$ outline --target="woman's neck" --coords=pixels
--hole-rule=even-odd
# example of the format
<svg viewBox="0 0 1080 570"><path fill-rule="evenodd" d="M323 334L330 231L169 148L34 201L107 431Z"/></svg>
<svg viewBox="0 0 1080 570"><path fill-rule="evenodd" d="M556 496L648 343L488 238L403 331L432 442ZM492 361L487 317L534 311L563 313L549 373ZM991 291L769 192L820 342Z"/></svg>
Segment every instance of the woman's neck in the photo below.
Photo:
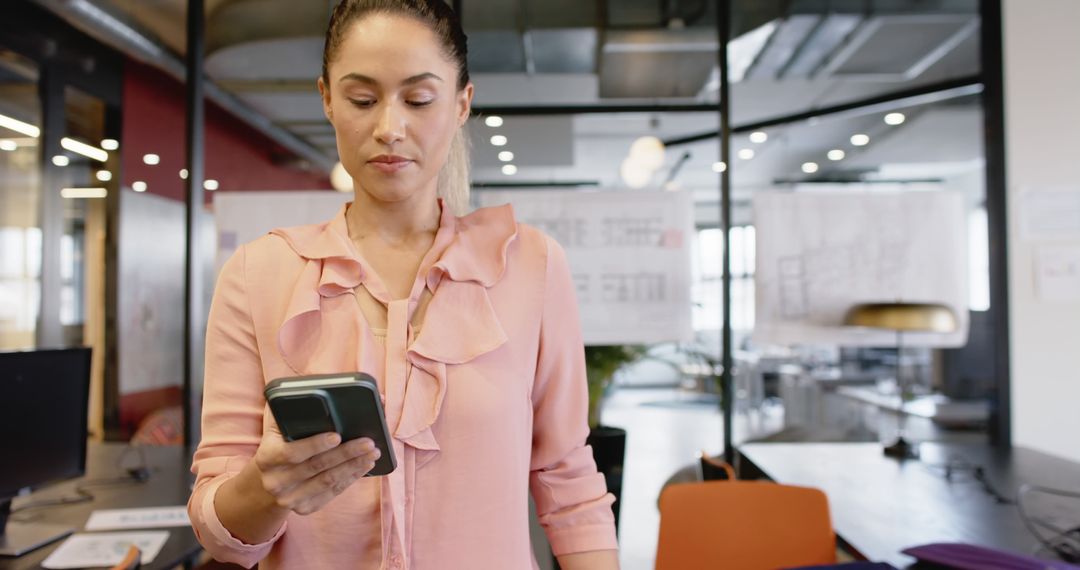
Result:
<svg viewBox="0 0 1080 570"><path fill-rule="evenodd" d="M385 244L396 247L408 246L418 241L429 242L439 228L441 213L438 201L418 194L414 198L397 202L385 202L375 199L365 192L357 190L353 203L346 212L346 221L350 237L357 244L374 237L379 238Z"/></svg>

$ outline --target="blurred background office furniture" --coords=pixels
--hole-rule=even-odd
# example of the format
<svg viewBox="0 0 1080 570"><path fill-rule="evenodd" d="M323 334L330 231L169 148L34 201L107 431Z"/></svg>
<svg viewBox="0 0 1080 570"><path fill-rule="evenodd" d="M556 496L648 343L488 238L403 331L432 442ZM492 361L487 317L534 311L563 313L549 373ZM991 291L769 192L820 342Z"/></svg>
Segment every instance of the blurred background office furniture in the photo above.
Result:
<svg viewBox="0 0 1080 570"><path fill-rule="evenodd" d="M25 351L0 353L0 457L4 457L4 467L0 469L0 556L18 556L70 534L74 529L64 521L24 521L10 520L13 498L52 483L81 476L85 472L86 459L88 396L90 377L91 350L87 347L70 349Z"/></svg>
<svg viewBox="0 0 1080 570"><path fill-rule="evenodd" d="M918 335L924 333L948 334L958 330L958 317L948 306L938 303L914 303L896 302L894 303L869 303L854 305L845 315L844 324L848 326L895 331L897 352L896 384L900 402L899 413L899 424L897 438L883 449L886 455L900 459L910 459L918 456L918 446L905 438L904 427L907 417L904 410L912 395L909 375L905 372L903 364L903 339L905 333Z"/></svg>
<svg viewBox="0 0 1080 570"><path fill-rule="evenodd" d="M913 562L900 552L905 548L928 543L955 542L987 546L1052 559L1026 525L1015 504L1021 482L1052 488L1076 490L1080 484L1080 464L1017 446L1008 451L986 445L948 444L923 442L920 461L898 462L882 454L878 443L753 443L740 445L740 474L745 477L763 477L786 484L810 486L821 489L828 497L836 533L842 548L859 557L904 567ZM1027 515L1036 521L1053 517L1059 525L1080 526L1080 503L1071 506L1058 502L1045 502L1039 506L1032 504Z"/></svg>
<svg viewBox="0 0 1080 570"><path fill-rule="evenodd" d="M186 504L194 478L189 471L191 451L181 446L155 446L133 447L125 444L90 442L88 446L85 477L51 487L14 501L13 506L17 512L11 516L26 523L62 525L77 529L81 529L93 511L101 509L178 506ZM143 566L146 570L169 569L193 563L202 550L191 527L169 528L170 537L152 563ZM16 558L0 558L0 570L36 569L60 543L53 543ZM45 502L64 501L81 496L79 489L93 496L91 500L19 510L24 507Z"/></svg>
<svg viewBox="0 0 1080 570"><path fill-rule="evenodd" d="M705 481L668 485L660 496L660 530L656 564L656 570L690 570L712 568L738 568L742 570L769 570L777 568L832 563L836 561L836 548L825 494L815 489L757 481Z"/></svg>

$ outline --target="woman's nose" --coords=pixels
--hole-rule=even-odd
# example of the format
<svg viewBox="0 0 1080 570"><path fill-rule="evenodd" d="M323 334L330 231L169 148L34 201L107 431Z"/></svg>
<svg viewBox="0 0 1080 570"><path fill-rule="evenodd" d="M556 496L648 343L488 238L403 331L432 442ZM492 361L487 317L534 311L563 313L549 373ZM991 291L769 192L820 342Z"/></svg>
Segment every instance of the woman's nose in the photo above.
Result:
<svg viewBox="0 0 1080 570"><path fill-rule="evenodd" d="M405 115L397 107L395 103L390 102L383 105L380 111L374 134L375 139L382 144L389 145L404 139L405 133Z"/></svg>

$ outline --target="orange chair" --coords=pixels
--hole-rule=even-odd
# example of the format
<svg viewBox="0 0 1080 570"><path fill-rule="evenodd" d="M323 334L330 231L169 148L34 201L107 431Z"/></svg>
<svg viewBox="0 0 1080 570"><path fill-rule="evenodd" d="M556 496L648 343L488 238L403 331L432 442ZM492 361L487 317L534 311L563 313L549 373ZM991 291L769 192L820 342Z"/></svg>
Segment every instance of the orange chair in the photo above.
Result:
<svg viewBox="0 0 1080 570"><path fill-rule="evenodd" d="M820 490L761 481L736 481L732 480L674 484L662 490L660 501L661 516L656 570L687 570L704 569L765 570L836 563L836 543L829 514L827 498Z"/></svg>

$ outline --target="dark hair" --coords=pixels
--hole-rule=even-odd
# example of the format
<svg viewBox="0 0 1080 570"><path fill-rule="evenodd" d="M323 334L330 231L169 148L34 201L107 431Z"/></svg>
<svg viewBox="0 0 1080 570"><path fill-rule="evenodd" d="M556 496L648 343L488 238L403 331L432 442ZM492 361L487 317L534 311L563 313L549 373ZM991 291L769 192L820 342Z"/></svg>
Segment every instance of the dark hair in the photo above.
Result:
<svg viewBox="0 0 1080 570"><path fill-rule="evenodd" d="M467 66L467 38L461 26L458 16L444 0L341 0L332 13L326 34L323 55L322 76L325 83L329 84L328 66L330 62L335 58L350 26L361 18L374 13L379 13L409 17L427 25L439 39L446 56L457 64L458 70L457 87L460 91L470 82Z"/></svg>

